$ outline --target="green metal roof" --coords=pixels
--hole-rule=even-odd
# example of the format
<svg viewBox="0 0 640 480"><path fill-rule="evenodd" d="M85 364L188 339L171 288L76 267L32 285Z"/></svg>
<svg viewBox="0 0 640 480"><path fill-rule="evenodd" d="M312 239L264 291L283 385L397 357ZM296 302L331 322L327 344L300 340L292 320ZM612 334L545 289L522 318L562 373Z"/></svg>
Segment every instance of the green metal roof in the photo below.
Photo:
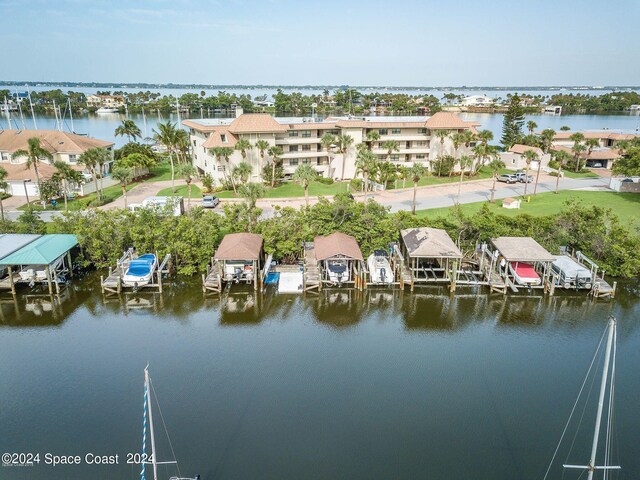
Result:
<svg viewBox="0 0 640 480"><path fill-rule="evenodd" d="M45 235L28 244L5 258L0 259L0 265L48 265L74 247L78 243L75 235L65 234L52 234Z"/></svg>

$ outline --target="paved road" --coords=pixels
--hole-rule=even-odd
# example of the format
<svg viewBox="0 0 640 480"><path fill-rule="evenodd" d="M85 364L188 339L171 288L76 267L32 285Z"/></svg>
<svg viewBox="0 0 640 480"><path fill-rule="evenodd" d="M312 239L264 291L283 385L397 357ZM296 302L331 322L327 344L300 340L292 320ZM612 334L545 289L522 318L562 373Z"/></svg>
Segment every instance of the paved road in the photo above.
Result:
<svg viewBox="0 0 640 480"><path fill-rule="evenodd" d="M417 192L417 210L446 207L453 206L458 198L458 183L424 187L420 187ZM412 189L381 191L369 196L381 204L390 208L392 212L411 209L413 193ZM491 180L463 182L459 203L465 204L486 201L490 199ZM564 190L587 189L608 190L609 178L598 178L576 179L564 178L560 180L559 189ZM258 206L263 208L263 217L269 217L273 215L275 205L282 206L290 206L296 208L304 205L304 198L294 198L281 200L265 199L258 202ZM512 184L496 183L495 199L501 199L520 196L524 194L524 184ZM140 192L133 188L129 195L129 203L140 201L145 197L156 193L167 185L165 181L161 185L147 184L140 185ZM538 192L542 193L555 191L556 178L543 174L538 185ZM40 213L42 220L49 221L63 212L59 211L46 211ZM114 202L101 208L122 208L123 200L119 199ZM14 220L23 212L17 211L9 211L5 213L10 220ZM533 184L529 184L528 193L533 192ZM200 201L192 200L192 206L198 205ZM363 200L363 195L357 195L358 200ZM310 203L315 203L318 199L312 198ZM215 211L222 210L219 206Z"/></svg>

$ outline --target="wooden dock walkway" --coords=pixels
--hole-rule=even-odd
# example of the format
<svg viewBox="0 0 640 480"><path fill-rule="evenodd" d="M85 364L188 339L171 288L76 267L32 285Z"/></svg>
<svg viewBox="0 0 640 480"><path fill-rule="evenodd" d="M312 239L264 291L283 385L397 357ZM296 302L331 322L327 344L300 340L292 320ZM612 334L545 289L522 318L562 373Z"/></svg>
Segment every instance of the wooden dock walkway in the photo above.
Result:
<svg viewBox="0 0 640 480"><path fill-rule="evenodd" d="M318 267L314 244L307 241L304 246L304 267L303 290L308 291L314 289L321 289L321 282L320 273Z"/></svg>
<svg viewBox="0 0 640 480"><path fill-rule="evenodd" d="M211 259L211 263L206 273L202 275L203 283L203 293L211 292L220 293L222 288L221 268L219 262L212 257Z"/></svg>

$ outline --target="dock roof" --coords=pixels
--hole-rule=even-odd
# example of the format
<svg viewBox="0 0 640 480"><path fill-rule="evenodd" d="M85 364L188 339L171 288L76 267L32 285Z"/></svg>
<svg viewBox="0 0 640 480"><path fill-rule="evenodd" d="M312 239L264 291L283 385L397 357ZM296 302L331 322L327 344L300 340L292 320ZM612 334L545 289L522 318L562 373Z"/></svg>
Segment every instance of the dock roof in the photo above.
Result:
<svg viewBox="0 0 640 480"><path fill-rule="evenodd" d="M401 235L409 256L414 257L437 258L453 258L460 259L463 255L445 230L441 229L426 227L421 228L414 228L402 230Z"/></svg>
<svg viewBox="0 0 640 480"><path fill-rule="evenodd" d="M4 258L0 259L0 265L49 265L74 247L78 243L75 235L67 234L51 234L42 236L29 243L13 253Z"/></svg>
<svg viewBox="0 0 640 480"><path fill-rule="evenodd" d="M535 262L553 262L556 258L531 237L499 237L491 241L503 257L508 261Z"/></svg>
<svg viewBox="0 0 640 480"><path fill-rule="evenodd" d="M321 261L330 258L338 256L342 256L351 258L355 260L364 260L362 253L357 242L353 236L347 235L341 232L335 232L327 236L318 236L314 238L314 243L316 259Z"/></svg>
<svg viewBox="0 0 640 480"><path fill-rule="evenodd" d="M4 234L0 236L0 260L22 248L41 236L37 234Z"/></svg>
<svg viewBox="0 0 640 480"><path fill-rule="evenodd" d="M262 249L263 241L262 235L250 233L235 233L225 235L214 255L214 259L219 260L258 260Z"/></svg>

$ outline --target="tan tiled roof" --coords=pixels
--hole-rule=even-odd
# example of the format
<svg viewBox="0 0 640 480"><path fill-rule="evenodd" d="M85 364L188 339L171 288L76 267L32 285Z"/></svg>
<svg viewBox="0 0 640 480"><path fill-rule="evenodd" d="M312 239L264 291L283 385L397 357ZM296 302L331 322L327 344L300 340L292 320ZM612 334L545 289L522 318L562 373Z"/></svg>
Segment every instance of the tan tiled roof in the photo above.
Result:
<svg viewBox="0 0 640 480"><path fill-rule="evenodd" d="M40 138L41 144L40 146L51 153L63 153L80 154L89 149L99 147L105 148L113 146L114 143L65 132L61 132L56 130L2 130L0 133L0 151L14 152L21 149L28 149L28 139L34 137Z"/></svg>
<svg viewBox="0 0 640 480"><path fill-rule="evenodd" d="M229 132L226 127L220 127L210 133L208 138L203 144L203 148L210 148L219 147L223 146L234 147L238 140L237 136ZM223 135L225 136L225 141L221 140Z"/></svg>
<svg viewBox="0 0 640 480"><path fill-rule="evenodd" d="M602 131L580 132L584 135L585 139L595 138L596 139L628 140L631 140L639 135L632 134L626 134L604 130ZM563 131L555 133L554 140L568 140L574 134L579 132L571 131Z"/></svg>
<svg viewBox="0 0 640 480"><path fill-rule="evenodd" d="M509 150L509 152L522 155L525 151L534 151L538 156L542 156L543 155L543 151L539 148L537 147L520 144L514 144Z"/></svg>
<svg viewBox="0 0 640 480"><path fill-rule="evenodd" d="M363 257L362 253L355 238L340 232L336 232L326 236L318 236L314 238L314 245L317 260L323 260L340 255L362 261Z"/></svg>
<svg viewBox="0 0 640 480"><path fill-rule="evenodd" d="M612 160L620 158L621 156L618 149L604 148L599 148L591 151L591 154L588 154L588 150L581 152L580 157L581 159L598 160ZM575 155L573 151L570 147L560 145L556 145L551 147L554 151L563 151L573 156Z"/></svg>
<svg viewBox="0 0 640 480"><path fill-rule="evenodd" d="M288 130L287 126L277 122L272 115L265 113L245 113L232 121L228 128L230 132L237 134L248 133L259 133L280 132L284 132Z"/></svg>
<svg viewBox="0 0 640 480"><path fill-rule="evenodd" d="M225 235L213 258L217 260L259 260L262 248L263 240L262 235L250 233L235 233Z"/></svg>
<svg viewBox="0 0 640 480"><path fill-rule="evenodd" d="M455 112L446 112L442 111L436 113L426 121L426 127L430 129L471 129L471 128L479 125L477 122L469 122L462 120Z"/></svg>
<svg viewBox="0 0 640 480"><path fill-rule="evenodd" d="M337 124L330 122L315 122L313 123L299 123L291 124L287 127L292 130L298 130L331 129L335 129Z"/></svg>
<svg viewBox="0 0 640 480"><path fill-rule="evenodd" d="M7 162L0 163L0 167L5 169L7 172L6 180L11 181L21 181L27 179L36 182L36 177L34 167L27 168L26 163L15 164ZM56 171L55 167L51 164L44 162L39 162L38 167L38 172L41 180L50 178ZM84 171L84 167L79 165L69 165L75 170L80 171Z"/></svg>
<svg viewBox="0 0 640 480"><path fill-rule="evenodd" d="M203 132L209 132L221 128L221 125L204 125L199 122L191 120L183 120L182 123L183 125L198 131ZM223 125L222 127L227 127L227 125Z"/></svg>

